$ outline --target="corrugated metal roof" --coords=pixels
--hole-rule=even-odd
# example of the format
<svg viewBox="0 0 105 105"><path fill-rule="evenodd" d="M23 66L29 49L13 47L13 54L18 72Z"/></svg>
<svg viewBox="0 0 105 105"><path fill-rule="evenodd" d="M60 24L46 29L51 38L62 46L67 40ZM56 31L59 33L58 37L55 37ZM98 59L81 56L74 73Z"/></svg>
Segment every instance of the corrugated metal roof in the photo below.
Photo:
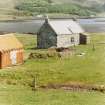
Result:
<svg viewBox="0 0 105 105"><path fill-rule="evenodd" d="M49 22L49 24L58 35L64 34L68 34L79 33L83 33L84 31L79 24L72 20L49 20L48 24Z"/></svg>
<svg viewBox="0 0 105 105"><path fill-rule="evenodd" d="M13 34L6 34L4 35L0 35L0 51L6 51L10 50L15 49L23 48L23 46Z"/></svg>

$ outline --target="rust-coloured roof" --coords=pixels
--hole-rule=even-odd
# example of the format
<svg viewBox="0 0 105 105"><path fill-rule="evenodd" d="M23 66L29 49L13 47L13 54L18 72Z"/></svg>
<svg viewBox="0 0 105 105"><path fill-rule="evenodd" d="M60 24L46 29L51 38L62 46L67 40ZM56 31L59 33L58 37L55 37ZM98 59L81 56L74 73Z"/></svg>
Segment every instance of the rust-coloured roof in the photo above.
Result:
<svg viewBox="0 0 105 105"><path fill-rule="evenodd" d="M17 38L12 34L6 34L4 35L0 35L0 51L6 51L16 49L23 48L23 46Z"/></svg>

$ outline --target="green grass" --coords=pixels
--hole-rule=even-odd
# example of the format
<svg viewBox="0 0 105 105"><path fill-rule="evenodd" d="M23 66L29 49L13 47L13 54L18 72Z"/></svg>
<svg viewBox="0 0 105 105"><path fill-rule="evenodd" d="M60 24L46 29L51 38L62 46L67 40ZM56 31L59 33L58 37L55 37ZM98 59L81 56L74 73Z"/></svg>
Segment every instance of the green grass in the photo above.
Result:
<svg viewBox="0 0 105 105"><path fill-rule="evenodd" d="M57 59L58 58L50 59L44 59L26 60L24 64L16 67L12 67L9 69L4 70L0 71L0 78L6 79L8 80L8 78L13 80L20 84L25 82L26 83L32 81L33 76L38 75L37 77L38 79L38 83L39 85L43 84L52 83L63 83L73 81L86 83L93 84L105 84L105 62L105 44L98 44L105 42L105 36L101 34L102 35L91 35L91 44L87 45L81 45L76 47L76 54L67 58ZM27 35L17 35L17 38L24 44L25 48L25 58L27 58L30 52L41 51L33 49L36 47L36 40L35 36ZM81 53L85 51L86 55L81 57L77 56L79 54L77 53ZM93 46L93 42L94 43L95 49L95 51L92 50Z"/></svg>
<svg viewBox="0 0 105 105"><path fill-rule="evenodd" d="M0 87L0 105L105 105L105 99L104 101L105 95L105 94L100 93L96 92L73 92L58 90L39 90L35 92L32 91L28 89L22 87L2 85L4 86Z"/></svg>
<svg viewBox="0 0 105 105"><path fill-rule="evenodd" d="M30 84L31 86L33 80L33 76L37 76L37 85L41 85L51 83L67 83L71 82L89 84L105 84L105 37L105 33L101 33L97 34L92 34L91 37L91 44L87 45L80 45L76 47L76 54L67 58L58 59L58 58L41 59L37 59L31 60L26 59L31 52L42 51L40 50L35 50L36 44L36 36L30 35L16 34L16 37L23 43L25 50L25 63L22 65L6 68L0 71L0 105L105 105L105 100L104 102L105 94L104 94L97 92L73 92L61 90L39 90L35 92L32 91L32 88L30 88ZM87 53L85 55L81 57L76 55L83 52ZM94 42L95 51L93 51L93 44Z"/></svg>
<svg viewBox="0 0 105 105"><path fill-rule="evenodd" d="M53 5L47 1L45 0L40 0L36 1L38 0L34 1L36 0L32 0L29 2L26 1L21 3L17 5L16 5L15 9L19 11L25 11L29 13L31 15L39 14L52 13L56 13L60 14L58 13L71 14L81 16L89 16L93 14L94 15L96 15L96 11L97 12L99 11L94 8L93 10L90 6L90 8L80 5L79 5L72 3L65 3L65 1L62 5L62 3L58 4L59 3L53 3Z"/></svg>

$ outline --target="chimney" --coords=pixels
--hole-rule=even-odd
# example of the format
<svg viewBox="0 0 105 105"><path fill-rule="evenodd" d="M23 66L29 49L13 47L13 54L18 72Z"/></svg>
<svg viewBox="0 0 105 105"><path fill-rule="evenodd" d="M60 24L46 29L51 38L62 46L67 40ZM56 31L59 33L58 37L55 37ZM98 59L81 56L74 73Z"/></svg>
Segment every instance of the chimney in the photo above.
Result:
<svg viewBox="0 0 105 105"><path fill-rule="evenodd" d="M77 21L77 20L74 16L72 19L73 21Z"/></svg>
<svg viewBox="0 0 105 105"><path fill-rule="evenodd" d="M47 14L45 17L45 22L48 23L49 22L49 18Z"/></svg>

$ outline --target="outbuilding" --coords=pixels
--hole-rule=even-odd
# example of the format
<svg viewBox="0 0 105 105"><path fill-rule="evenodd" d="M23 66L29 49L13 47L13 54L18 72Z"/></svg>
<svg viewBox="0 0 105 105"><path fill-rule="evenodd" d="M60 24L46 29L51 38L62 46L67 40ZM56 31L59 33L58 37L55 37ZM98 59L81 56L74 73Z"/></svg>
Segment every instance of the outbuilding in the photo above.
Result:
<svg viewBox="0 0 105 105"><path fill-rule="evenodd" d="M90 42L90 35L87 33L80 33L80 44L89 44Z"/></svg>
<svg viewBox="0 0 105 105"><path fill-rule="evenodd" d="M40 48L49 48L54 47L59 48L63 47L65 48L75 45L79 45L81 40L80 39L80 33L84 33L84 31L80 25L75 21L71 20L59 20L61 19L55 20L50 20L47 18L46 17L45 22L42 26L38 32L37 39L37 47Z"/></svg>
<svg viewBox="0 0 105 105"><path fill-rule="evenodd" d="M6 34L4 35L0 35L0 68L8 67L14 65L23 63L23 46L16 37L12 34Z"/></svg>

